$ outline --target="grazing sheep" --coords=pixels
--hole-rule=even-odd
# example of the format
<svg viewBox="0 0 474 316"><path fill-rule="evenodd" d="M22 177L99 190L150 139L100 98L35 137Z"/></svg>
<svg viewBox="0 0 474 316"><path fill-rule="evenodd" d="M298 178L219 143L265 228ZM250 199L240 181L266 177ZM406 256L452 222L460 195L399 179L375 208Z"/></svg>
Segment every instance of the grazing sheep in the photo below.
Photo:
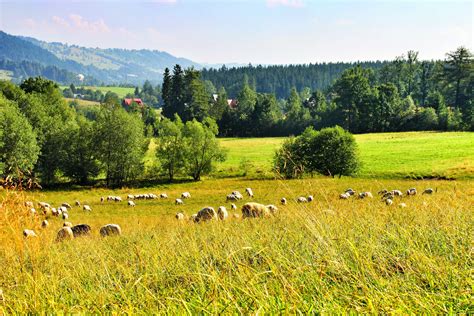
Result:
<svg viewBox="0 0 474 316"><path fill-rule="evenodd" d="M73 239L75 236L73 231L71 227L65 226L64 226L58 231L56 239L57 242L60 242L67 239Z"/></svg>
<svg viewBox="0 0 474 316"><path fill-rule="evenodd" d="M218 218L216 211L211 207L205 207L198 212L196 217L194 221L199 222L203 221L203 222L211 220L217 220Z"/></svg>
<svg viewBox="0 0 474 316"><path fill-rule="evenodd" d="M57 209L55 208L51 208L51 211L52 215L57 217L58 215L59 217L59 213Z"/></svg>
<svg viewBox="0 0 474 316"><path fill-rule="evenodd" d="M134 202L134 201L129 200L128 202L128 206L135 207L136 205Z"/></svg>
<svg viewBox="0 0 474 316"><path fill-rule="evenodd" d="M417 194L417 192L416 188L412 188L408 189L406 193L408 195L406 196L415 195Z"/></svg>
<svg viewBox="0 0 474 316"><path fill-rule="evenodd" d="M197 214L192 214L189 219L191 221L196 222Z"/></svg>
<svg viewBox="0 0 474 316"><path fill-rule="evenodd" d="M242 199L238 196L233 194L230 194L226 196L226 202L231 201L236 201Z"/></svg>
<svg viewBox="0 0 474 316"><path fill-rule="evenodd" d="M39 204L40 208L45 209L45 208L49 208L51 207L49 203L43 202L42 202L37 203Z"/></svg>
<svg viewBox="0 0 474 316"><path fill-rule="evenodd" d="M128 201L129 200L133 200L135 197L135 196L130 194L128 195L127 196Z"/></svg>
<svg viewBox="0 0 474 316"><path fill-rule="evenodd" d="M26 230L23 230L23 235L26 239L27 238L37 237L36 233L32 230L28 229L24 229Z"/></svg>
<svg viewBox="0 0 474 316"><path fill-rule="evenodd" d="M238 209L237 208L236 204L232 203L231 205L231 209L234 211Z"/></svg>
<svg viewBox="0 0 474 316"><path fill-rule="evenodd" d="M90 211L88 212L92 211L91 207L88 205L84 205L83 208L84 211Z"/></svg>
<svg viewBox="0 0 474 316"><path fill-rule="evenodd" d="M393 204L393 200L391 199L386 199L385 201L386 205L391 206Z"/></svg>
<svg viewBox="0 0 474 316"><path fill-rule="evenodd" d="M115 196L114 199L115 202L122 202L122 198L118 196Z"/></svg>
<svg viewBox="0 0 474 316"><path fill-rule="evenodd" d="M301 196L297 198L297 202L300 203L307 203L308 201L306 198L306 197Z"/></svg>
<svg viewBox="0 0 474 316"><path fill-rule="evenodd" d="M62 206L58 208L58 212L63 213L67 213L68 211L68 209L66 207Z"/></svg>
<svg viewBox="0 0 474 316"><path fill-rule="evenodd" d="M371 192L360 192L362 193L358 193L360 194L358 195L360 199L363 199L367 197L369 198L373 198L373 196Z"/></svg>
<svg viewBox="0 0 474 316"><path fill-rule="evenodd" d="M74 225L70 222L67 222L67 221L63 223L63 227L68 227L72 228L73 226Z"/></svg>
<svg viewBox="0 0 474 316"><path fill-rule="evenodd" d="M89 225L85 224L78 224L80 225L76 225L71 228L73 233L74 237L85 236L86 236L90 235L91 231L91 227Z"/></svg>
<svg viewBox="0 0 474 316"><path fill-rule="evenodd" d="M175 205L183 205L184 203L182 199L178 198L175 200Z"/></svg>
<svg viewBox="0 0 474 316"><path fill-rule="evenodd" d="M233 191L230 193L234 195L239 199L243 199L243 195L238 191Z"/></svg>
<svg viewBox="0 0 474 316"><path fill-rule="evenodd" d="M69 217L68 213L63 213L62 215L62 219L65 220L67 220Z"/></svg>
<svg viewBox="0 0 474 316"><path fill-rule="evenodd" d="M351 196L352 196L357 192L351 188L349 188L344 192L350 195Z"/></svg>
<svg viewBox="0 0 474 316"><path fill-rule="evenodd" d="M30 201L27 201L23 204L27 207L32 208L34 207L34 203Z"/></svg>
<svg viewBox="0 0 474 316"><path fill-rule="evenodd" d="M101 203L103 203L105 199L104 197L101 197L100 200Z"/></svg>
<svg viewBox="0 0 474 316"><path fill-rule="evenodd" d="M102 237L118 235L121 235L121 228L119 225L115 224L109 224L102 226L100 229L100 234Z"/></svg>
<svg viewBox="0 0 474 316"><path fill-rule="evenodd" d="M77 201L76 199L75 204L77 206L81 206L81 205L80 201Z"/></svg>
<svg viewBox="0 0 474 316"><path fill-rule="evenodd" d="M283 197L283 199L282 197L280 201L282 205L286 205L287 203L287 199Z"/></svg>
<svg viewBox="0 0 474 316"><path fill-rule="evenodd" d="M424 190L422 194L433 194L434 192L435 191L431 188L428 188Z"/></svg>
<svg viewBox="0 0 474 316"><path fill-rule="evenodd" d="M250 197L254 197L253 192L251 188L246 188L245 190L248 196Z"/></svg>
<svg viewBox="0 0 474 316"><path fill-rule="evenodd" d="M265 207L267 207L271 214L275 214L278 210L278 208L274 205L268 205Z"/></svg>
<svg viewBox="0 0 474 316"><path fill-rule="evenodd" d="M184 192L181 194L181 198L183 199L187 199L191 197L190 193L188 192Z"/></svg>
<svg viewBox="0 0 474 316"><path fill-rule="evenodd" d="M403 195L401 191L399 190L392 190L391 192L393 196L401 196Z"/></svg>
<svg viewBox="0 0 474 316"><path fill-rule="evenodd" d="M228 213L226 207L222 206L219 206L218 210L217 211L217 215L220 220L226 220L228 217Z"/></svg>
<svg viewBox="0 0 474 316"><path fill-rule="evenodd" d="M379 191L378 194L383 196L384 195L389 192L388 191L387 189L383 189Z"/></svg>
<svg viewBox="0 0 474 316"><path fill-rule="evenodd" d="M185 217L183 213L177 213L175 216L176 219L179 220L184 220Z"/></svg>
<svg viewBox="0 0 474 316"><path fill-rule="evenodd" d="M400 203L398 206L401 208L406 208L407 206L407 204L405 203Z"/></svg>
<svg viewBox="0 0 474 316"><path fill-rule="evenodd" d="M312 202L314 199L315 198L311 195L310 194L307 198L308 203L309 202Z"/></svg>
<svg viewBox="0 0 474 316"><path fill-rule="evenodd" d="M46 228L49 224L47 220L43 220L41 226L42 228Z"/></svg>
<svg viewBox="0 0 474 316"><path fill-rule="evenodd" d="M169 196L165 193L161 193L159 197L162 199L167 199L168 197Z"/></svg>
<svg viewBox="0 0 474 316"><path fill-rule="evenodd" d="M265 205L257 203L251 202L247 203L242 206L242 218L266 217L270 215L270 210Z"/></svg>

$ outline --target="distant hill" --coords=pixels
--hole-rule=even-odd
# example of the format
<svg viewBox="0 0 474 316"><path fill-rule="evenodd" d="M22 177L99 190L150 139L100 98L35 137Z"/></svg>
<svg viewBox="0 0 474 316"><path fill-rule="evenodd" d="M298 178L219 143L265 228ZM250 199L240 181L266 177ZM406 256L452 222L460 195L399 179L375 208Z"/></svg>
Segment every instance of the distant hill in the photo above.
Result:
<svg viewBox="0 0 474 316"><path fill-rule="evenodd" d="M123 83L140 84L147 80L158 83L162 80L162 73L166 67L172 68L176 63L186 67L193 66L200 69L201 65L185 58L178 58L168 53L154 50L105 49L97 48L89 48L55 42L49 43L28 37L14 36L0 31L0 70L13 71L13 79L20 80L24 77L41 74L50 79L66 84L71 83L71 79L80 74L85 75L89 85L99 83L112 84ZM42 73L41 68L57 68L55 73L64 72L63 76L50 77L51 71ZM29 63L33 67L25 67L25 62Z"/></svg>

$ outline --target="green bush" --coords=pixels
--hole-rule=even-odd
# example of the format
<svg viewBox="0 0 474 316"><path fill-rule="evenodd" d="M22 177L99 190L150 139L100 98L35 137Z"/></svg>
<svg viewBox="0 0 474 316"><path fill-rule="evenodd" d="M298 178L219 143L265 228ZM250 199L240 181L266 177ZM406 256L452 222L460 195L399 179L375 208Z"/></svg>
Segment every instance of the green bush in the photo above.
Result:
<svg viewBox="0 0 474 316"><path fill-rule="evenodd" d="M357 145L352 134L346 131L337 125L336 127L322 129L319 133L310 128L306 129L303 134L297 137L286 140L280 149L276 152L274 160L274 171L286 178L297 178L302 176L307 173L316 173L334 177L337 175L352 175L359 169L360 165L357 150Z"/></svg>

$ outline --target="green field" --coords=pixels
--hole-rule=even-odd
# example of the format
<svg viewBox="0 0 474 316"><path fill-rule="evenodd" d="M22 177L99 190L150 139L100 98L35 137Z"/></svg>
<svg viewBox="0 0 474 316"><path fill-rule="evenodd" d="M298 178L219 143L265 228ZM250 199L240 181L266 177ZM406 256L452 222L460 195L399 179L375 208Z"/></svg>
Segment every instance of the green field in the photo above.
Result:
<svg viewBox="0 0 474 316"><path fill-rule="evenodd" d="M472 256L474 185L469 181L436 181L345 179L329 179L281 180L267 180L219 179L138 189L106 190L49 191L34 193L3 193L0 227L0 289L3 293L0 300L0 314L98 313L165 314L276 314L312 313L335 314L358 313L381 314L469 314L472 310ZM179 211L189 216L205 206L229 205L223 197L234 189L243 192L249 185L255 193L254 201L276 204L280 208L275 216L263 219L251 219L231 218L226 221L196 224L187 220L180 222L173 217ZM42 229L40 223L44 216L30 217L23 204L24 200L46 201L56 206L63 202L73 204L76 199L93 207L90 213L75 207L69 212L72 224L87 223L92 227L92 236L58 243L53 240L63 221L50 216L48 228ZM414 186L420 191L430 186L437 190L436 194L397 198L393 206L386 206L375 193L382 188L405 190ZM136 208L127 206L126 193L168 193L169 200L138 200ZM340 200L337 195L348 187L372 191L376 198L360 200ZM101 225L115 223L122 227L122 237L101 238L98 232ZM192 196L183 206L174 206L174 199L184 191L189 191ZM316 201L304 205L293 202L297 196L313 194ZM125 202L100 202L100 196L121 195ZM39 237L25 240L21 232L26 228L35 230ZM282 195L290 201L287 206L278 205ZM402 202L406 204L406 209L396 206ZM251 199L245 197L238 207Z"/></svg>
<svg viewBox="0 0 474 316"><path fill-rule="evenodd" d="M409 178L418 179L423 178L474 179L474 133L466 132L405 132L403 133L386 133L355 135L359 148L362 165L358 177L367 178ZM216 169L213 174L220 177L233 176L241 176L243 172L241 162L247 160L249 168L249 175L266 178L273 177L271 170L272 161L276 149L280 147L285 138L220 138L220 144L228 150L227 161L216 164ZM155 144L152 140L146 159L146 165L150 166L155 162L154 154Z"/></svg>
<svg viewBox="0 0 474 316"><path fill-rule="evenodd" d="M474 133L464 132L407 132L403 133L386 133L355 135L359 148L362 166L358 176L362 177L393 178L418 178L423 177L432 178L474 178ZM222 146L228 149L228 158L225 162L218 164L218 174L233 174L238 175L241 171L238 166L243 159L249 160L253 169L260 173L269 174L275 150L280 146L285 138L252 138L248 139L221 139Z"/></svg>
<svg viewBox="0 0 474 316"><path fill-rule="evenodd" d="M116 87L96 86L85 86L84 88L90 89L96 91L94 90L99 90L103 93L105 94L109 91L113 92L117 94L119 98L123 98L129 93L133 94L135 89L136 88L130 87ZM70 86L60 86L61 91L62 90L69 87Z"/></svg>

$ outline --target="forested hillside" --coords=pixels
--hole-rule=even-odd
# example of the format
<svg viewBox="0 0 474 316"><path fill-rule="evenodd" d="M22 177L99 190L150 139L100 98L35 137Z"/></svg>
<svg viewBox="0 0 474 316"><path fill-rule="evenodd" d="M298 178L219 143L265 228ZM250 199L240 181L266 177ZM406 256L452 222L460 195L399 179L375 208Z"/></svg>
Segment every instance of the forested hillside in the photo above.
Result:
<svg viewBox="0 0 474 316"><path fill-rule="evenodd" d="M376 62L346 63L322 63L299 65L285 65L259 66L236 67L228 68L224 66L219 69L203 69L202 74L202 79L211 81L217 88L224 87L229 97L236 98L242 87L245 80L258 92L263 93L272 93L278 98L287 98L290 94L291 89L296 88L299 92L306 88L313 90L323 90L329 87L342 73L346 69L359 65L363 68L370 68L377 71L389 62L374 61Z"/></svg>
<svg viewBox="0 0 474 316"><path fill-rule="evenodd" d="M15 36L0 31L0 70L7 70L12 71L14 81L19 82L31 76L41 75L62 84L78 83L72 78L80 73L86 76L86 84L94 85L98 83L109 84L143 84L147 79L155 83L160 82L164 69L178 63L188 67L193 66L199 69L200 65L185 58L178 58L167 53L154 50L112 49L89 48L59 43L48 43L31 38Z"/></svg>

